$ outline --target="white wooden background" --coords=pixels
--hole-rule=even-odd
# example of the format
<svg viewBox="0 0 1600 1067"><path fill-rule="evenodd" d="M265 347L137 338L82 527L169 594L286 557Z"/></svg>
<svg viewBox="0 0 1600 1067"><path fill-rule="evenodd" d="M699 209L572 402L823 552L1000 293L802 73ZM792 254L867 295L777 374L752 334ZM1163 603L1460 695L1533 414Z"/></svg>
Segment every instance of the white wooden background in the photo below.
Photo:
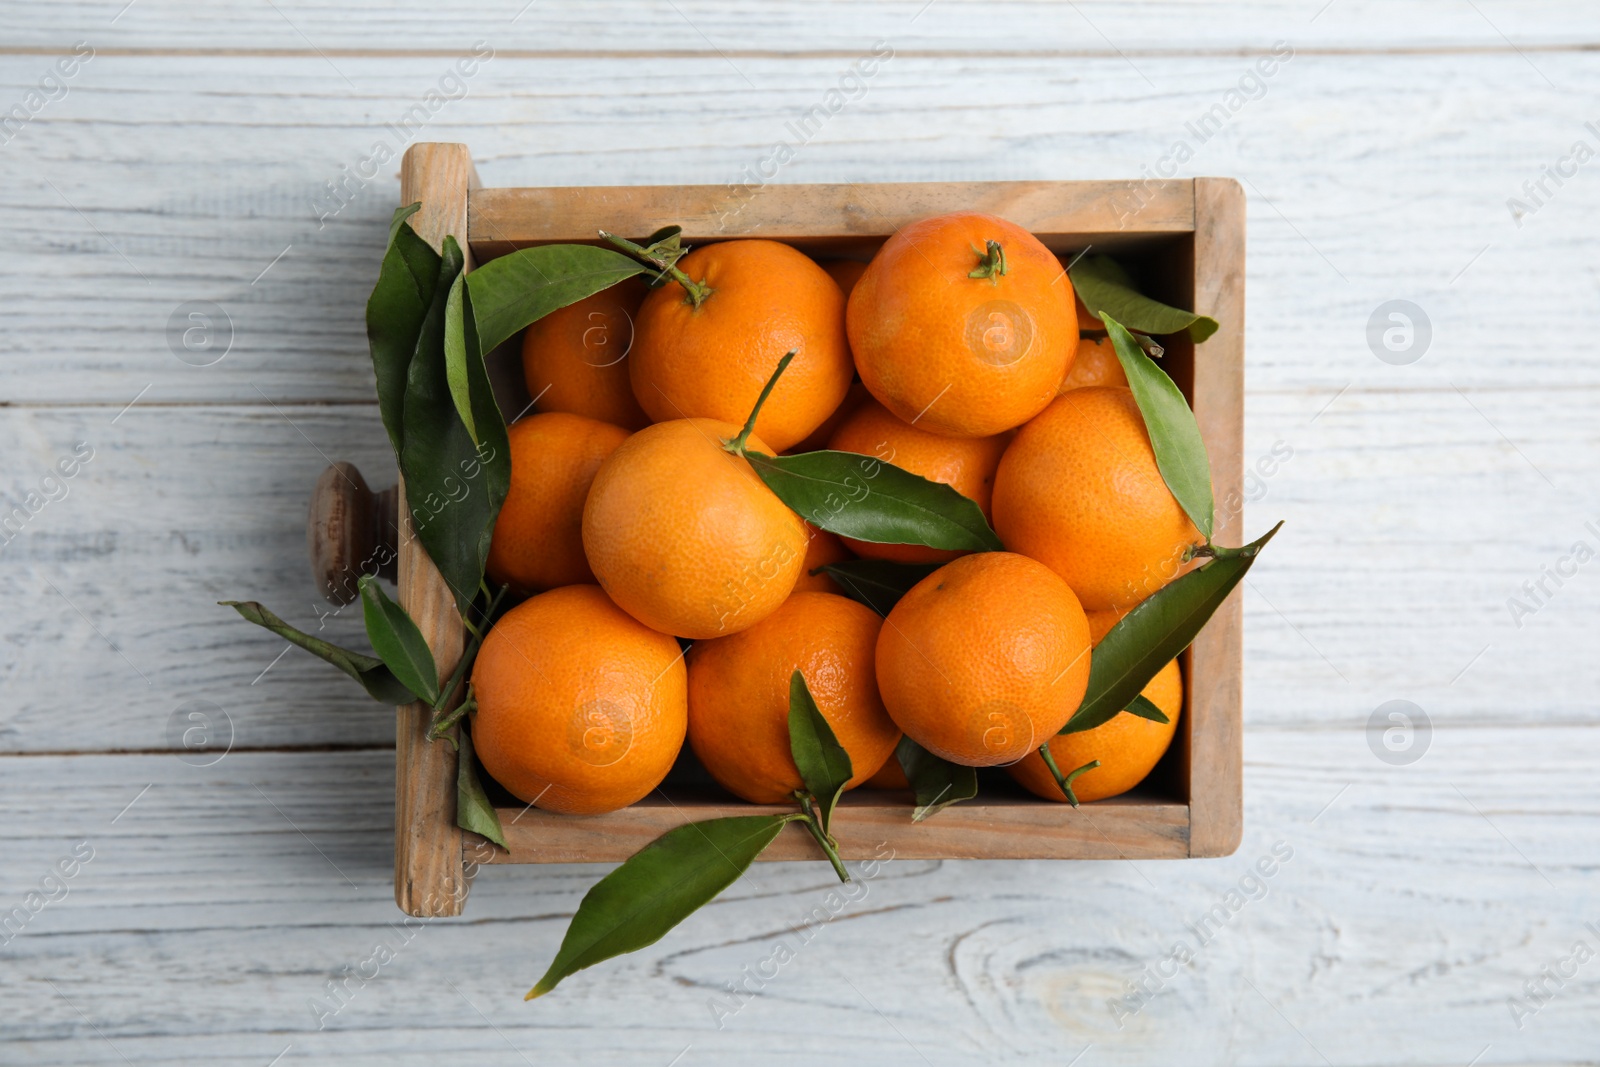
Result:
<svg viewBox="0 0 1600 1067"><path fill-rule="evenodd" d="M1588 0L1260 0L1142 3L613 2L228 0L8 0L0 5L0 108L34 113L0 148L0 499L17 504L81 441L95 457L0 553L0 913L55 895L0 951L0 1062L20 1064L656 1064L973 1063L1540 1064L1600 1062L1600 959L1569 960L1579 940L1600 955L1600 659L1594 651L1600 563L1587 563L1518 626L1506 602L1597 528L1600 161L1587 164L1519 227L1504 203L1581 139L1600 149L1600 11ZM1180 173L1240 176L1250 199L1247 458L1293 449L1245 515L1250 533L1289 520L1246 587L1246 831L1239 854L1217 861L987 864L896 861L719 1030L709 1005L826 897L826 865L764 865L654 948L573 977L549 1000L523 1004L596 867L492 869L479 878L465 917L398 934L391 890L392 718L330 670L211 605L223 597L259 598L304 627L319 625L303 552L304 498L328 458L351 458L382 482L386 448L374 405L361 317L398 187L392 164L321 227L310 202L479 40L496 53L420 134L470 143L488 185L733 181L881 39L895 55L781 172L780 181L1132 177L1156 159L1278 40L1295 54ZM1281 841L1294 855L1136 1015L1117 1020L1107 1007ZM1432 321L1432 347L1413 365L1381 363L1366 343L1368 316L1388 299L1415 301ZM174 358L166 323L184 301L220 303L235 331L228 356L203 369ZM1391 767L1369 748L1368 716L1391 698L1417 702L1434 727L1422 759ZM309 1001L388 940L400 953L321 1029ZM191 700L220 709L215 749L179 760L167 724ZM80 40L95 56L43 104L28 92ZM43 881L76 847L94 857L61 886ZM358 643L349 612L324 631Z"/></svg>

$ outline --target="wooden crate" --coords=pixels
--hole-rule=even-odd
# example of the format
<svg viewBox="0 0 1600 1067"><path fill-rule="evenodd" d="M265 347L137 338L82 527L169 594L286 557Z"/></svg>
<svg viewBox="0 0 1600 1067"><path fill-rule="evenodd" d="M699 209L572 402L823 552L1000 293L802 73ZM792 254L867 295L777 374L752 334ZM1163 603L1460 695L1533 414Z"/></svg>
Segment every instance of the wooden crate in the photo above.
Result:
<svg viewBox="0 0 1600 1067"><path fill-rule="evenodd" d="M1210 456L1218 509L1217 542L1241 544L1239 497L1242 479L1244 199L1237 181L1214 178L1157 182L1076 181L814 185L484 189L463 144L417 144L404 154L401 203L422 202L411 225L437 248L446 234L465 235L469 267L516 249L550 242L594 242L600 228L636 237L678 223L688 243L754 236L787 241L812 254L866 256L900 225L956 209L984 210L1023 225L1059 254L1092 248L1144 261L1152 294L1217 318L1222 328L1202 346L1174 340L1164 362L1193 404ZM1229 855L1241 835L1241 609L1236 591L1185 654L1186 703L1175 744L1149 781L1131 794L1074 809L1001 788L913 825L909 796L861 789L846 795L833 823L845 859L872 857L885 845L902 858L1035 859L1178 858ZM450 745L425 740L429 709L419 704L397 709L396 901L410 915L459 915L479 863L619 862L665 830L691 820L785 809L752 806L711 790L665 788L624 811L579 818L512 806L500 812L510 850L504 850L455 826L456 756ZM462 631L448 590L411 531L401 487L398 577L400 601L426 634L444 675L462 653ZM764 860L820 860L820 852L801 826L789 826L763 855Z"/></svg>

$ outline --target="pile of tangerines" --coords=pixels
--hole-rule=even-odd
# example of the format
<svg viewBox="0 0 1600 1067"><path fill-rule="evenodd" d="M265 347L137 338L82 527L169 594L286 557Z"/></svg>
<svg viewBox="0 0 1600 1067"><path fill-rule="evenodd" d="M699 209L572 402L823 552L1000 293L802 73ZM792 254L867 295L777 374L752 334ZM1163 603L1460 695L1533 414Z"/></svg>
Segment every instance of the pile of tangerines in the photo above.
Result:
<svg viewBox="0 0 1600 1067"><path fill-rule="evenodd" d="M653 287L636 277L561 309L530 325L523 340L524 371L536 412L509 427L512 484L493 531L489 577L529 596L492 626L472 668L474 749L486 771L523 801L560 813L599 813L628 806L657 788L688 741L707 773L750 803L785 803L804 787L789 747L790 676L798 670L855 771L849 787L906 787L894 754L902 733L936 756L966 766L1002 766L1039 797L1065 799L1037 749L1045 743L1062 769L1100 762L1076 780L1083 801L1124 793L1149 774L1173 738L1183 698L1177 661L1168 664L1143 691L1168 722L1123 713L1093 730L1056 736L1084 698L1093 646L1125 612L1178 575L1202 537L1163 482L1139 411L1102 324L1077 300L1064 264L1029 232L994 216L959 212L903 227L867 262L815 260L775 240L731 240L694 249ZM810 525L764 483L732 442L766 456L826 449L860 454L950 486L976 504L1008 550L972 553L844 539ZM884 616L848 595L822 567L855 558L939 565ZM788 369L771 385L774 367L792 351Z"/></svg>

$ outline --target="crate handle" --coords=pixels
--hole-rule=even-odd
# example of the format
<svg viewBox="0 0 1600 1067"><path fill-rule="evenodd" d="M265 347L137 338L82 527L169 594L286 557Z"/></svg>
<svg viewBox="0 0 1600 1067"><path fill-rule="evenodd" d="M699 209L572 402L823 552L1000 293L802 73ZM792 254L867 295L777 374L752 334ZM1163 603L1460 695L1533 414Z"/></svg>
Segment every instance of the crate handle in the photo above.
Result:
<svg viewBox="0 0 1600 1067"><path fill-rule="evenodd" d="M325 599L339 607L353 602L358 597L357 580L364 574L375 573L393 583L396 579L397 486L374 493L354 464L342 461L331 464L320 476L311 494L307 522L307 545L314 584Z"/></svg>

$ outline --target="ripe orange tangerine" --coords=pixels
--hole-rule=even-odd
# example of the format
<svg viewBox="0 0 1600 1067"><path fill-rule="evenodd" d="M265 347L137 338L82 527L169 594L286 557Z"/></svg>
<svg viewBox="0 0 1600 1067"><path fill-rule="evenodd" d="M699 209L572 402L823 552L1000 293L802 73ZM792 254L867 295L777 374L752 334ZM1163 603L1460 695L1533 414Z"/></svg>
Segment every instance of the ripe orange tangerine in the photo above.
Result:
<svg viewBox="0 0 1600 1067"><path fill-rule="evenodd" d="M986 437L1022 424L1043 409L1053 398L1076 348L1078 332L1071 282L1056 257L1028 232L1006 220L974 212L962 212L922 220L900 228L879 250L850 296L847 317L850 343L863 384L891 413L929 432L954 436Z"/></svg>
<svg viewBox="0 0 1600 1067"><path fill-rule="evenodd" d="M486 635L472 669L472 689L477 705L471 728L476 754L492 777L525 802L563 814L593 814L616 810L643 798L661 782L679 753L687 726L687 675L677 643L670 637L649 629L619 609L594 585L573 585L540 594L507 611Z"/></svg>

